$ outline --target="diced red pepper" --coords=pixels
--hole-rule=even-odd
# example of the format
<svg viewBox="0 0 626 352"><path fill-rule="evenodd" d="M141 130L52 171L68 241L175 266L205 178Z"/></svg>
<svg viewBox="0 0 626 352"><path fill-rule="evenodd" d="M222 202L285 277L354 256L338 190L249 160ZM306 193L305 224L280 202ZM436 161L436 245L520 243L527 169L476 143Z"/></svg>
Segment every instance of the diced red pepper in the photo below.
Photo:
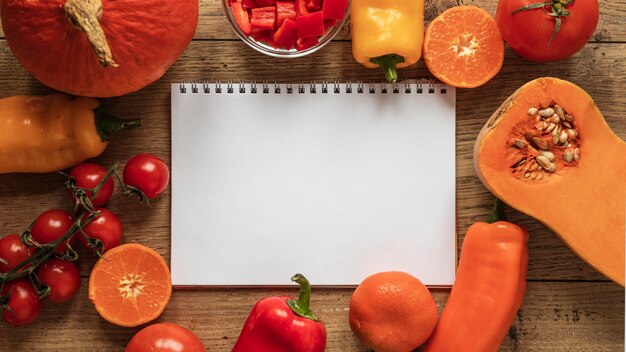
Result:
<svg viewBox="0 0 626 352"><path fill-rule="evenodd" d="M307 9L306 4L308 0L295 0L295 5L298 16L300 16L308 14L312 11L310 11Z"/></svg>
<svg viewBox="0 0 626 352"><path fill-rule="evenodd" d="M274 42L272 37L272 33L269 31L263 31L261 32L252 34L251 37L257 41L260 42L264 43L272 47L276 48L278 47Z"/></svg>
<svg viewBox="0 0 626 352"><path fill-rule="evenodd" d="M277 23L277 27L280 27L286 19L290 19L295 20L297 16L295 5L293 1L283 1L279 0L276 1Z"/></svg>
<svg viewBox="0 0 626 352"><path fill-rule="evenodd" d="M295 48L300 51L303 50L310 48L318 44L319 42L317 37L311 37L307 38L300 38L296 41Z"/></svg>
<svg viewBox="0 0 626 352"><path fill-rule="evenodd" d="M321 10L322 6L322 0L307 0L306 3L306 8L310 11L317 11Z"/></svg>
<svg viewBox="0 0 626 352"><path fill-rule="evenodd" d="M258 7L258 6L255 1L256 0L243 0L242 3L243 8L246 9L250 9Z"/></svg>
<svg viewBox="0 0 626 352"><path fill-rule="evenodd" d="M348 2L348 0L324 0L322 8L323 15L324 19L333 19L340 20L344 18Z"/></svg>
<svg viewBox="0 0 626 352"><path fill-rule="evenodd" d="M338 21L333 19L325 19L324 22L324 27L325 31L328 31L328 29L336 25Z"/></svg>
<svg viewBox="0 0 626 352"><path fill-rule="evenodd" d="M238 2L235 2L231 4L233 16L237 24L244 34L249 35L251 32L251 25L248 14L247 10L243 10L242 3Z"/></svg>
<svg viewBox="0 0 626 352"><path fill-rule="evenodd" d="M274 33L273 38L274 43L279 47L286 49L291 49L295 44L298 37L298 27L297 22L291 19L285 19L281 27Z"/></svg>
<svg viewBox="0 0 626 352"><path fill-rule="evenodd" d="M306 15L302 15L297 18L298 32L299 38L304 38L321 36L324 32L324 21L322 11L318 11Z"/></svg>
<svg viewBox="0 0 626 352"><path fill-rule="evenodd" d="M258 7L266 7L275 5L276 1L277 0L255 0L256 3Z"/></svg>
<svg viewBox="0 0 626 352"><path fill-rule="evenodd" d="M276 25L276 6L269 6L267 7L255 8L251 9L251 14L252 14L250 22L253 30L271 30L275 29Z"/></svg>

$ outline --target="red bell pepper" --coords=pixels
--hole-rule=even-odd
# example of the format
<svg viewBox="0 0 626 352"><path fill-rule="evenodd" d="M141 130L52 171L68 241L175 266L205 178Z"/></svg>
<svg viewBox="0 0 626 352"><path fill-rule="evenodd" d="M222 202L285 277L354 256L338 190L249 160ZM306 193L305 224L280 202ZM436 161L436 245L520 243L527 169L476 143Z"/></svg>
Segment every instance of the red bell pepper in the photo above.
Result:
<svg viewBox="0 0 626 352"><path fill-rule="evenodd" d="M264 7L273 6L276 2L276 0L255 0L255 4L256 3L258 7Z"/></svg>
<svg viewBox="0 0 626 352"><path fill-rule="evenodd" d="M265 7L255 8L251 9L251 14L252 14L250 22L253 30L271 30L275 29L276 25L276 6L269 6Z"/></svg>
<svg viewBox="0 0 626 352"><path fill-rule="evenodd" d="M280 27L286 19L290 19L295 20L297 16L295 5L293 1L283 1L279 0L276 1L277 23L277 27Z"/></svg>
<svg viewBox="0 0 626 352"><path fill-rule="evenodd" d="M296 274L290 279L300 285L300 293L298 299L292 299L288 297L271 297L263 299L256 303L249 316L234 347L232 352L324 352L326 343L326 330L322 323L311 310L309 305L311 288L307 279L300 274Z"/></svg>
<svg viewBox="0 0 626 352"><path fill-rule="evenodd" d="M309 11L306 5L308 0L295 0L295 3L296 11L299 17L300 16L305 15L310 13L312 11Z"/></svg>
<svg viewBox="0 0 626 352"><path fill-rule="evenodd" d="M310 48L318 44L319 42L318 38L316 37L311 37L307 38L301 38L297 40L295 45L296 49L300 51L303 50Z"/></svg>
<svg viewBox="0 0 626 352"><path fill-rule="evenodd" d="M305 5L308 10L312 12L314 11L318 11L322 9L322 0L307 0Z"/></svg>
<svg viewBox="0 0 626 352"><path fill-rule="evenodd" d="M322 12L318 11L306 15L302 15L297 18L298 30L298 34L299 38L304 38L321 36L324 32L324 21Z"/></svg>
<svg viewBox="0 0 626 352"><path fill-rule="evenodd" d="M251 32L251 25L248 14L247 10L244 10L241 2L234 2L231 4L233 16L237 24L242 31L248 36Z"/></svg>
<svg viewBox="0 0 626 352"><path fill-rule="evenodd" d="M348 2L348 0L325 0L323 3L322 10L324 19L333 19L340 20L344 18Z"/></svg>
<svg viewBox="0 0 626 352"><path fill-rule="evenodd" d="M255 1L256 0L243 0L242 3L243 8L246 9L250 9L258 7L258 6Z"/></svg>
<svg viewBox="0 0 626 352"><path fill-rule="evenodd" d="M290 19L286 19L276 32L274 33L273 38L273 42L279 47L286 49L291 49L295 44L298 37L298 27L296 21Z"/></svg>

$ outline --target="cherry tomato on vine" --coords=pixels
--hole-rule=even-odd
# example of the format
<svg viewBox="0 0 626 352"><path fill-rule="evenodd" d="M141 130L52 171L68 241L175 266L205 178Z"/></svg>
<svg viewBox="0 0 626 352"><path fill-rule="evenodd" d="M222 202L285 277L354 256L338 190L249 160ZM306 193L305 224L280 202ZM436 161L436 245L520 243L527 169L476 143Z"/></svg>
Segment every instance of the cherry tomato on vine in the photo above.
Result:
<svg viewBox="0 0 626 352"><path fill-rule="evenodd" d="M124 352L142 352L146 351L159 352L205 352L206 350L199 338L191 331L183 327L173 323L156 323L141 330L131 339Z"/></svg>
<svg viewBox="0 0 626 352"><path fill-rule="evenodd" d="M123 230L122 229L122 225L118 217L112 212L105 208L98 208L99 215L83 227L83 232L88 236L100 240L104 246L104 252L117 246L121 243ZM76 236L79 240L86 248L90 248L87 241L83 235L79 233Z"/></svg>
<svg viewBox="0 0 626 352"><path fill-rule="evenodd" d="M8 302L8 306L2 313L3 320L7 323L11 325L19 326L28 324L37 319L40 314L43 307L43 301L39 298L35 289L28 278L20 278L6 283L3 288L1 294L3 296L9 296Z"/></svg>
<svg viewBox="0 0 626 352"><path fill-rule="evenodd" d="M73 168L69 174L71 176L75 178L77 187L86 188L94 188L103 180L107 173L107 169L96 163L82 163ZM92 192L87 190L87 195L90 199L94 207L99 207L105 204L110 198L114 190L114 183L113 179L109 177L97 194L92 199Z"/></svg>
<svg viewBox="0 0 626 352"><path fill-rule="evenodd" d="M6 264L0 261L0 273L5 273L16 267L20 263L25 260L34 252L35 248L29 248L21 243L19 235L8 235L1 239L0 240L0 258L6 262Z"/></svg>
<svg viewBox="0 0 626 352"><path fill-rule="evenodd" d="M548 62L560 60L568 57L579 51L587 42L595 30L599 16L598 0L575 1L571 0L554 0L546 2L539 0L500 0L496 12L496 18L501 35L514 51L523 57L536 62Z"/></svg>
<svg viewBox="0 0 626 352"><path fill-rule="evenodd" d="M37 270L37 276L41 282L50 288L49 300L54 303L59 303L71 300L77 293L80 287L80 273L75 263L51 257L42 264Z"/></svg>
<svg viewBox="0 0 626 352"><path fill-rule="evenodd" d="M157 197L166 189L169 181L169 170L166 164L159 158L150 154L138 154L129 160L123 171L123 179L125 184L140 189L150 199Z"/></svg>
<svg viewBox="0 0 626 352"><path fill-rule="evenodd" d="M73 224L74 221L69 213L63 210L57 209L51 209L39 215L31 227L31 235L34 240L41 244L48 244L62 237L70 228ZM56 248L55 253L64 253L67 249L66 243L62 243ZM74 239L73 236L70 241L70 245L73 245Z"/></svg>

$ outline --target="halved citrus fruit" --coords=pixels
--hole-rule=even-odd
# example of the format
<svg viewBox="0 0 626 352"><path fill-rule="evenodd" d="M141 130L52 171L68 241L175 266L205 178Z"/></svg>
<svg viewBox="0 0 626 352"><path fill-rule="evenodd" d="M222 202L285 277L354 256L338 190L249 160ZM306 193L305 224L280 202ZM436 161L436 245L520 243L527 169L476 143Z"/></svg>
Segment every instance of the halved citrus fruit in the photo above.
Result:
<svg viewBox="0 0 626 352"><path fill-rule="evenodd" d="M154 250L139 244L132 243L119 246L104 253L102 258L98 261L92 270L89 282L89 298L100 315L106 320L119 326L132 327L140 325L155 319L162 313L170 299L172 288L169 268L162 257Z"/></svg>
<svg viewBox="0 0 626 352"><path fill-rule="evenodd" d="M496 21L487 11L475 6L457 6L449 9L441 14L430 23L425 34L423 55L426 65L432 74L441 81L451 86L465 88L477 87L487 82L497 74L502 66L504 58L504 42L498 29Z"/></svg>

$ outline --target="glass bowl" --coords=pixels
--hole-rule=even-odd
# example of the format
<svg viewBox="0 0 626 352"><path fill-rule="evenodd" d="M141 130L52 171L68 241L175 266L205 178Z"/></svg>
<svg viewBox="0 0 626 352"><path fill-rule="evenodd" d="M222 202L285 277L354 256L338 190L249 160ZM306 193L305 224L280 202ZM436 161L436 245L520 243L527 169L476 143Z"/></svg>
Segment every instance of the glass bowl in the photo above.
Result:
<svg viewBox="0 0 626 352"><path fill-rule="evenodd" d="M229 5L229 0L222 0L222 5L229 23L234 32L249 46L259 52L273 57L284 58L295 58L302 57L317 51L327 44L340 32L348 17L349 11L349 3L346 9L343 19L338 21L334 26L328 28L323 35L318 38L318 44L303 50L297 50L294 48L287 50L288 49L275 48L265 43L256 40L242 31L236 22L232 12L232 9Z"/></svg>

